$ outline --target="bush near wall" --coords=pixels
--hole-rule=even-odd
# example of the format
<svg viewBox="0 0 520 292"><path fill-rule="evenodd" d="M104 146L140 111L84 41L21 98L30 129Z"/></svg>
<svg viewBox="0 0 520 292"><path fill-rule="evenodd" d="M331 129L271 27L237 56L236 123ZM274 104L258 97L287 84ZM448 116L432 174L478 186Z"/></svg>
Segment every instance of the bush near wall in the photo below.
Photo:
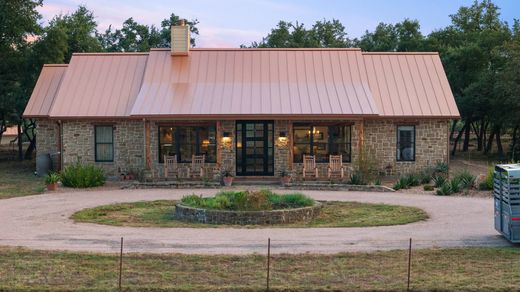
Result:
<svg viewBox="0 0 520 292"><path fill-rule="evenodd" d="M93 164L84 164L80 162L76 162L75 164L67 166L61 173L61 180L63 185L67 187L79 188L83 188L94 187L104 185L106 179L102 168Z"/></svg>

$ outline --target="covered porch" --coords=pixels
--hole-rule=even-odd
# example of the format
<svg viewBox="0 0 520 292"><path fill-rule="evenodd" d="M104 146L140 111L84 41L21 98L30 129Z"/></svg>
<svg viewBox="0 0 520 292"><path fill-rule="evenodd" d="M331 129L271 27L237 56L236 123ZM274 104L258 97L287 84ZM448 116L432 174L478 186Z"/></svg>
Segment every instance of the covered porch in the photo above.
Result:
<svg viewBox="0 0 520 292"><path fill-rule="evenodd" d="M145 171L150 179L156 181L181 180L215 180L224 172L231 174L236 180L244 182L251 181L279 181L279 177L288 174L295 180L330 180L331 155L340 157L339 166L344 169L343 176L336 179L343 180L349 177L353 162L357 159L363 138L364 124L362 120L330 120L312 121L308 120L266 119L259 120L247 119L235 119L233 120L202 120L198 121L176 120L145 120ZM304 156L314 160L315 175L304 175Z"/></svg>

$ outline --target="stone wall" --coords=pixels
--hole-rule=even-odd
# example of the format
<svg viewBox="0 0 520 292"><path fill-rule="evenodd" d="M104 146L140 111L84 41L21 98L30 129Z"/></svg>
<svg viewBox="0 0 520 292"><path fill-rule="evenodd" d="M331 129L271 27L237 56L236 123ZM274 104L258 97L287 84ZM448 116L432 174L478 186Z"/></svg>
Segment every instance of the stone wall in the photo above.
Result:
<svg viewBox="0 0 520 292"><path fill-rule="evenodd" d="M394 121L390 120L365 120L365 144L367 153L377 165L380 170L388 170L387 174L399 174L418 170L434 164L438 161L448 161L448 148L449 122L446 120L421 120ZM415 161L397 161L396 157L397 125L415 125L416 137L416 147Z"/></svg>
<svg viewBox="0 0 520 292"><path fill-rule="evenodd" d="M63 150L62 148L64 166L79 161L87 163L94 163L104 168L105 171L108 176L118 176L121 171L129 171L138 174L144 167L144 129L142 121L128 120L105 120L101 121L62 121L63 143ZM96 125L113 125L114 157L114 162L95 162L95 142L94 131Z"/></svg>
<svg viewBox="0 0 520 292"><path fill-rule="evenodd" d="M45 119L40 119L36 121L36 134L37 138L36 145L36 155L45 154L49 154L52 160L52 166L55 171L58 168L60 163L60 155L58 154L59 148L59 127L56 121Z"/></svg>
<svg viewBox="0 0 520 292"><path fill-rule="evenodd" d="M180 204L176 205L175 215L177 219L184 221L211 224L225 224L246 225L255 224L253 225L268 224L284 224L298 222L308 221L318 216L321 210L322 205L316 201L316 205L308 207L278 210L260 211L234 211L216 210L196 208Z"/></svg>
<svg viewBox="0 0 520 292"><path fill-rule="evenodd" d="M274 175L279 177L281 170L289 171L291 167L290 162L292 161L290 145L290 138L292 135L290 132L291 129L289 121L281 120L275 120L274 123ZM285 132L288 138L284 140L280 140L280 132Z"/></svg>

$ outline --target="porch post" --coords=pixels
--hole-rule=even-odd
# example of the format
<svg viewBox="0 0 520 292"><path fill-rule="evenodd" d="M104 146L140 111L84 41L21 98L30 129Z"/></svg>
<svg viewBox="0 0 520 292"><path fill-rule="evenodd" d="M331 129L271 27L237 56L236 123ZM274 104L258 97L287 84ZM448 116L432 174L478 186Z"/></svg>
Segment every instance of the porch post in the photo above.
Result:
<svg viewBox="0 0 520 292"><path fill-rule="evenodd" d="M150 121L144 120L145 130L145 164L146 170L150 170L152 169L151 162L151 132Z"/></svg>
<svg viewBox="0 0 520 292"><path fill-rule="evenodd" d="M365 126L364 119L362 119L359 124L358 131L358 159L362 159L364 149L365 141Z"/></svg>
<svg viewBox="0 0 520 292"><path fill-rule="evenodd" d="M221 137L222 132L221 125L221 121L216 121L216 141L217 145L216 149L217 153L216 152L217 158L217 166L219 169L222 168L222 162L221 139L222 135Z"/></svg>

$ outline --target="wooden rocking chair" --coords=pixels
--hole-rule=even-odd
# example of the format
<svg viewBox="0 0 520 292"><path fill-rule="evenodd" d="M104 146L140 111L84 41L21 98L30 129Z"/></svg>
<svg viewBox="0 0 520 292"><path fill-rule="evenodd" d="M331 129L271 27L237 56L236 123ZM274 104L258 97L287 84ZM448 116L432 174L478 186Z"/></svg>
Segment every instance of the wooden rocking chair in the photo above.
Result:
<svg viewBox="0 0 520 292"><path fill-rule="evenodd" d="M188 176L189 178L191 174L194 177L200 177L200 178L204 177L205 157L205 155L192 155L192 159L191 166L188 170Z"/></svg>
<svg viewBox="0 0 520 292"><path fill-rule="evenodd" d="M328 179L330 179L333 177L338 177L342 179L344 178L344 169L342 161L342 155L330 155L329 158L328 175Z"/></svg>
<svg viewBox="0 0 520 292"><path fill-rule="evenodd" d="M310 177L318 178L318 169L316 166L315 156L311 155L305 155L304 153L303 158L303 170L302 172L303 178Z"/></svg>
<svg viewBox="0 0 520 292"><path fill-rule="evenodd" d="M177 155L170 156L166 155L164 155L164 177L167 178L168 178L170 174L178 174L178 168L177 159Z"/></svg>

